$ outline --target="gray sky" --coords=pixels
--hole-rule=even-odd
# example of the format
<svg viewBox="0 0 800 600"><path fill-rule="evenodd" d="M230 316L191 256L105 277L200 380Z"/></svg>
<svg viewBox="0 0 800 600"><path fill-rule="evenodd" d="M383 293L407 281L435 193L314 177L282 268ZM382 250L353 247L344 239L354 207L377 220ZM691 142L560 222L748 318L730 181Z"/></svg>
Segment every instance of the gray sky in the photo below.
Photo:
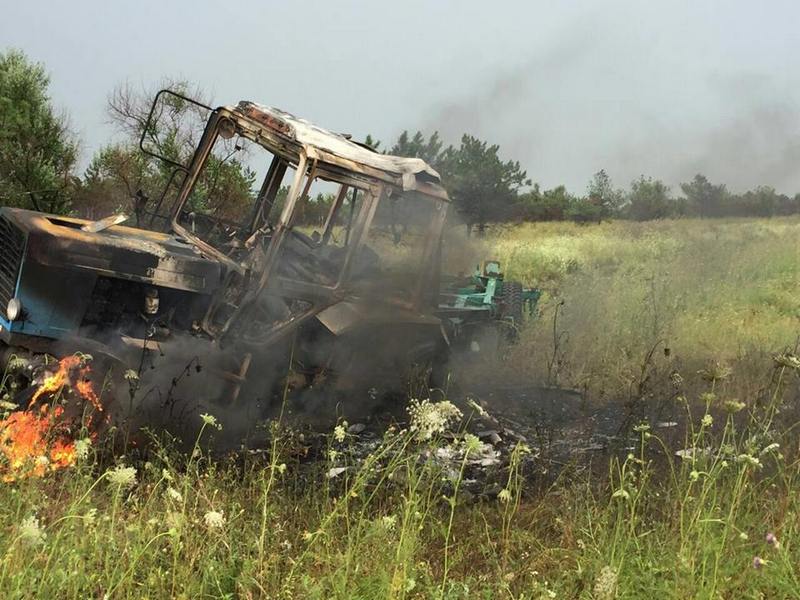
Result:
<svg viewBox="0 0 800 600"><path fill-rule="evenodd" d="M66 110L83 144L83 162L114 133L106 122L105 99L111 88L124 81L149 87L164 76L183 77L202 85L220 105L250 99L283 108L332 129L391 141L404 129L439 130L449 142L466 132L500 145L502 156L519 160L534 180L549 188L563 182L573 192L584 192L591 174L604 167L619 187L641 174L662 178L674 186L699 171L737 191L766 183L793 195L800 187L800 2L638 0L599 2L374 1L276 2L135 1L5 2L0 23L0 48L14 46L45 63L52 76L52 95L57 105Z"/></svg>

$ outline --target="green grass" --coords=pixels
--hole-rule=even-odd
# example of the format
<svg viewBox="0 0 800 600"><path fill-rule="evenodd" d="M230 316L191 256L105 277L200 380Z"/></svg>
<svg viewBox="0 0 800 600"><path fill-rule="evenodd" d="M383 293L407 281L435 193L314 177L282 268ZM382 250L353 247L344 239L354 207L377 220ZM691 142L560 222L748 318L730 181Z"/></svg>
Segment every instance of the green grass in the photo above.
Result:
<svg viewBox="0 0 800 600"><path fill-rule="evenodd" d="M800 373L790 355L776 362L772 355L794 344L798 329L800 220L715 222L614 223L593 227L545 224L491 232L484 242L512 276L547 290L540 318L524 327L520 344L507 358L502 376L581 386L593 400L666 404L687 426L669 438L659 429L639 425L633 449L597 468L568 464L556 478L531 481L522 476L537 450L518 445L499 477L505 484L500 495L476 502L465 489L468 460L476 445L470 436L443 437L435 427L431 439L420 440L420 429L390 430L360 463L349 451L356 438L332 431L318 461L304 459L310 441L274 422L264 434L271 450L264 456L247 454L231 460L213 460L198 449L188 457L161 446L143 462L116 456L116 464L133 464L137 481L128 483L131 472L115 471L94 448L75 468L0 486L0 587L7 598L588 598L800 598L800 455L795 421ZM433 459L440 448L451 448L450 461ZM345 465L349 469L333 478L325 476L331 467ZM553 344L553 314L562 299L556 326L558 342ZM674 455L677 448L696 448L691 458ZM201 441L216 433L210 421L201 433ZM415 422L431 424L431 408Z"/></svg>
<svg viewBox="0 0 800 600"><path fill-rule="evenodd" d="M797 345L800 324L800 219L789 218L756 220L686 220L645 223L615 222L589 227L566 223L529 224L510 229L492 231L485 243L491 253L504 263L508 277L545 289L539 317L524 330L521 343L509 364L518 372L537 379L553 378L544 359L556 350L560 363L558 383L588 388L597 397L601 388L616 389L640 369L644 358L653 347L670 350L670 361L661 361L663 368L675 368L686 376L714 361L737 365L768 360L769 353ZM553 321L556 305L559 310L557 325L559 343L554 350ZM742 382L742 393L748 392L747 375ZM749 369L734 368L738 378Z"/></svg>

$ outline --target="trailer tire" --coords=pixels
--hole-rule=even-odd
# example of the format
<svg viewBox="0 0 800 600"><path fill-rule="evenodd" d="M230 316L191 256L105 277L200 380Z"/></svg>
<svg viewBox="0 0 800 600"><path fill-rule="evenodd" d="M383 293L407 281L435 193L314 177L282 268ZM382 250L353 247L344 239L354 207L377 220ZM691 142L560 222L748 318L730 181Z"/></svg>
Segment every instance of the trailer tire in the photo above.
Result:
<svg viewBox="0 0 800 600"><path fill-rule="evenodd" d="M428 383L430 389L437 389L443 391L447 388L450 372L450 347L446 344L441 344L430 360L430 367Z"/></svg>
<svg viewBox="0 0 800 600"><path fill-rule="evenodd" d="M501 316L505 319L512 319L514 328L518 328L521 324L523 316L523 287L520 282L512 281L504 281L501 299L502 303Z"/></svg>

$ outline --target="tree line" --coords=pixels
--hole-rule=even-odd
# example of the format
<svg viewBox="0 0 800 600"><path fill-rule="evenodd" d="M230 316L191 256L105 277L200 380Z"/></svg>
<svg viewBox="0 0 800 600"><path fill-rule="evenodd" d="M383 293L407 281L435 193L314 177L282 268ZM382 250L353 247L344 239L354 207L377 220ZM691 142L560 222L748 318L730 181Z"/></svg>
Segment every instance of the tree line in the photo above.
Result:
<svg viewBox="0 0 800 600"><path fill-rule="evenodd" d="M712 184L703 174L698 174L690 181L680 184L678 194L662 181L644 175L633 181L628 189L616 188L605 170L595 172L583 195L571 194L563 185L544 190L536 183L531 183L517 161L502 161L499 157L499 148L465 134L459 147L450 146L444 148L437 132L426 138L421 131L412 135L405 130L388 152L395 154L422 158L438 169L451 197L462 214L468 227L482 227L489 222L570 220L578 222L596 222L606 219L615 218L641 221L677 217L768 217L800 213L800 192L792 197L779 193L772 187L764 186L742 193L733 193L723 184Z"/></svg>
<svg viewBox="0 0 800 600"><path fill-rule="evenodd" d="M122 85L111 93L108 102L108 118L120 132L120 138L97 151L82 174L77 171L79 142L69 130L67 116L56 111L48 94L49 78L43 64L30 61L20 50L0 52L0 204L23 207L46 212L100 218L114 212L134 213L138 220L148 206L169 197L170 186L175 184L174 168L139 151L138 140L144 131L146 142L156 145L159 153L181 164L189 161L202 130L204 117L194 106L177 98L168 98L158 111L158 130L144 130L151 96ZM366 141L375 151L423 159L439 171L458 214L470 231L481 231L488 223L557 220L596 222L612 218L646 220L688 216L707 217L774 216L800 213L800 194L790 197L767 186L737 194L699 174L674 191L661 180L643 176L633 181L627 189L617 188L604 170L598 171L591 179L584 194L572 194L562 185L547 190L532 182L518 161L502 159L500 147L464 133L458 145L446 145L437 132L430 134L404 132L392 143L384 146L369 135ZM193 194L193 206L202 207L221 198L228 204L245 204L254 192L255 172L232 154L211 157L204 177ZM311 223L323 220L332 197L320 193L308 206L302 220ZM191 96L202 98L203 93L182 80L161 83Z"/></svg>

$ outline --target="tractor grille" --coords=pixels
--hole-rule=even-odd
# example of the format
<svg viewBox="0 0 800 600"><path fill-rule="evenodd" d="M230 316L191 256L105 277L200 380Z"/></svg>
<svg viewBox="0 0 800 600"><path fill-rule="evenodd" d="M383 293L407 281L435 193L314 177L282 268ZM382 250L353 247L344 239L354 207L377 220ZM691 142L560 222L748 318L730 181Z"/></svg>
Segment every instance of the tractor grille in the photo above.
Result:
<svg viewBox="0 0 800 600"><path fill-rule="evenodd" d="M0 310L4 310L10 299L14 296L25 245L25 237L22 231L5 216L0 216Z"/></svg>

